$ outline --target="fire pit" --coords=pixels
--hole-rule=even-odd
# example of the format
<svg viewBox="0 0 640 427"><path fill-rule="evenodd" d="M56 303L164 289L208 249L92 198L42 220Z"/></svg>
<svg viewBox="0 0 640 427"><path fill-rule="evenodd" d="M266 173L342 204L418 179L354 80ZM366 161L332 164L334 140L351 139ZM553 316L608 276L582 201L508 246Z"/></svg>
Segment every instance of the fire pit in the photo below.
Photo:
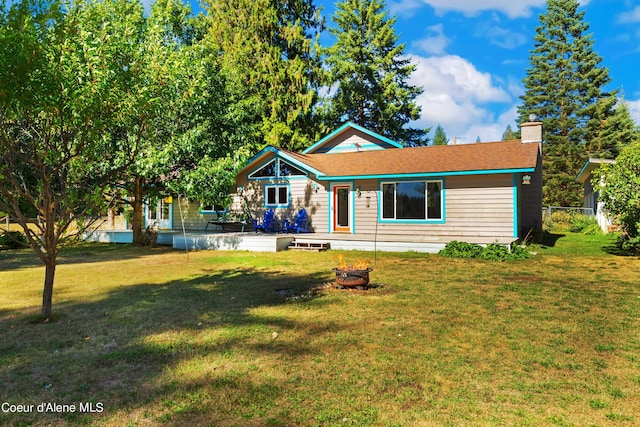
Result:
<svg viewBox="0 0 640 427"><path fill-rule="evenodd" d="M336 281L337 285L344 287L366 287L369 283L369 272L373 270L370 268L360 270L352 269L348 269L334 268L333 270L336 274Z"/></svg>
<svg viewBox="0 0 640 427"><path fill-rule="evenodd" d="M336 274L336 282L339 287L353 288L351 287L365 288L369 285L369 274L372 270L365 261L359 260L351 266L346 265L343 255L339 255L340 263L339 267L332 269Z"/></svg>

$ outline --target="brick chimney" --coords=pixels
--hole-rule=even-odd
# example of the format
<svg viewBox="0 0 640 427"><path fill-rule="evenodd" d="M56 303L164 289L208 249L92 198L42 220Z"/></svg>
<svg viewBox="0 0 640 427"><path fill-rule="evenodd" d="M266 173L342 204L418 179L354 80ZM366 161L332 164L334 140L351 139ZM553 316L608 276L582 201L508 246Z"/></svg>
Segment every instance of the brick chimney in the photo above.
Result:
<svg viewBox="0 0 640 427"><path fill-rule="evenodd" d="M538 121L531 121L520 124L521 130L521 143L542 143L543 127L543 123Z"/></svg>

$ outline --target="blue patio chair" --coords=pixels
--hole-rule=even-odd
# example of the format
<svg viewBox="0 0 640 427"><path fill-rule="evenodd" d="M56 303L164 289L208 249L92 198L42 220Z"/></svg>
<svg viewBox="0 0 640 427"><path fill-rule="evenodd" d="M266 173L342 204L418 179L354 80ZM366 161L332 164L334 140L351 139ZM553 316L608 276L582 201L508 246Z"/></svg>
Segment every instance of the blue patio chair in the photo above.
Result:
<svg viewBox="0 0 640 427"><path fill-rule="evenodd" d="M305 208L300 209L294 220L293 224L286 220L285 223L285 229L287 233L295 231L296 234L303 233L308 233L309 231L307 228L308 219L307 214Z"/></svg>
<svg viewBox="0 0 640 427"><path fill-rule="evenodd" d="M265 233L272 232L276 232L276 224L274 220L275 213L273 209L268 209L270 210L265 211L263 217L262 222L260 222L256 219L253 219L254 229L256 233L260 230L264 231Z"/></svg>

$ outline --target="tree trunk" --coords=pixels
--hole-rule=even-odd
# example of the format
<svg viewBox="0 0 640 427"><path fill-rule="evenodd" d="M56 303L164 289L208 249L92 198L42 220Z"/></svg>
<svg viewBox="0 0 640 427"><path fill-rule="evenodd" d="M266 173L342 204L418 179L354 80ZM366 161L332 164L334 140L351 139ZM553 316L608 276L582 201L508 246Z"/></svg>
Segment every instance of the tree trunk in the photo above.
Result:
<svg viewBox="0 0 640 427"><path fill-rule="evenodd" d="M44 320L49 320L51 316L52 312L52 301L53 289L56 266L56 256L47 256L45 264L45 276L43 296L42 307L41 313Z"/></svg>
<svg viewBox="0 0 640 427"><path fill-rule="evenodd" d="M132 229L133 233L133 245L143 245L143 201L144 193L143 189L144 185L144 177L135 177L135 182L133 204Z"/></svg>

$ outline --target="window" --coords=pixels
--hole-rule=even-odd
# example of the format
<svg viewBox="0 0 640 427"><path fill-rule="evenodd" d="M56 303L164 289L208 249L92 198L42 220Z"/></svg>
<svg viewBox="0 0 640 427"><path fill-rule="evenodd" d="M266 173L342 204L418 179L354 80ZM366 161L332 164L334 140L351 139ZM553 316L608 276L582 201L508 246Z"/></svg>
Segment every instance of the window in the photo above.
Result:
<svg viewBox="0 0 640 427"><path fill-rule="evenodd" d="M266 185L265 188L265 206L268 207L287 206L289 198L289 187L286 185Z"/></svg>
<svg viewBox="0 0 640 427"><path fill-rule="evenodd" d="M276 178L276 160L273 160L268 164L249 175L249 177L254 178Z"/></svg>
<svg viewBox="0 0 640 427"><path fill-rule="evenodd" d="M294 166L280 159L275 159L259 169L250 174L249 177L254 179L269 178L287 177L296 176L306 176L306 173Z"/></svg>
<svg viewBox="0 0 640 427"><path fill-rule="evenodd" d="M200 211L201 214L217 214L222 213L226 211L226 207L219 205L215 204L217 205L202 205Z"/></svg>
<svg viewBox="0 0 640 427"><path fill-rule="evenodd" d="M290 176L302 176L306 175L304 172L297 168L281 160L279 162L279 176L283 177Z"/></svg>
<svg viewBox="0 0 640 427"><path fill-rule="evenodd" d="M382 219L389 220L442 220L442 181L408 181L406 182L381 183L382 203Z"/></svg>

